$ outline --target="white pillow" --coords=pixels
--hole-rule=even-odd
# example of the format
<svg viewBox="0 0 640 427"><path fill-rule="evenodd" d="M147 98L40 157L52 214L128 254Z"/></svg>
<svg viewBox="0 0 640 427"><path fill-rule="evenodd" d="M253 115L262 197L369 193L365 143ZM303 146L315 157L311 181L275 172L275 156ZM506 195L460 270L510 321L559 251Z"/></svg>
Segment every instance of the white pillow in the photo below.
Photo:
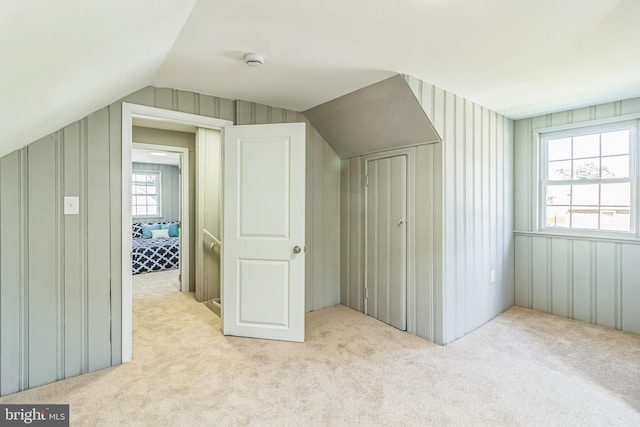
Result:
<svg viewBox="0 0 640 427"><path fill-rule="evenodd" d="M167 229L162 229L158 230L150 230L152 235L152 239L160 239L164 238L165 239L169 238L169 230Z"/></svg>

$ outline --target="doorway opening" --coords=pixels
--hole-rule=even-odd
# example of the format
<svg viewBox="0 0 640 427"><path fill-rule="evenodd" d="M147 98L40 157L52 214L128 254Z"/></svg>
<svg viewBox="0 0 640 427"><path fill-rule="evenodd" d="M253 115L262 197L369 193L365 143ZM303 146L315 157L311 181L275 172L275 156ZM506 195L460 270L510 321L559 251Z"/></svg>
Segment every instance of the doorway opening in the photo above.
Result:
<svg viewBox="0 0 640 427"><path fill-rule="evenodd" d="M134 207L132 189L134 142L145 142L157 145L157 141L144 140L138 137L133 138L135 129L142 128L149 129L155 132L164 131L191 133L195 136L198 129L211 129L219 136L221 129L232 124L230 121L144 106L122 103L122 110L122 233L122 363L130 361L132 356L133 297L132 280L132 236ZM198 232L198 207L195 193L197 185L190 189L195 197L191 197L193 208L183 207L180 222L193 224L193 244L195 254L189 251L189 244L182 247L181 254L185 255L182 264L188 266L187 260L195 259L199 250L203 249L202 231ZM197 280L198 267L191 264L193 268L187 268L188 277L181 277L181 291L194 291L189 284ZM195 171L195 163L198 158L197 141L194 141L195 156L189 156L188 147L186 153L181 152L183 160L182 167L189 169L186 158L194 165L191 169ZM162 149L167 152L172 150L166 146L175 146L168 142ZM186 238L189 234L183 225L181 234ZM195 216L194 220L190 221L186 212ZM160 151L155 145L153 149ZM183 194L189 190L183 189Z"/></svg>
<svg viewBox="0 0 640 427"><path fill-rule="evenodd" d="M132 275L153 274L157 272L175 270L177 274L178 289L183 292L189 291L191 273L194 269L190 259L193 237L191 231L190 187L194 184L190 181L189 154L189 145L193 145L193 135L137 126L134 119L132 161ZM144 143L138 141L147 141L164 142L165 138L169 143L183 143L184 147Z"/></svg>

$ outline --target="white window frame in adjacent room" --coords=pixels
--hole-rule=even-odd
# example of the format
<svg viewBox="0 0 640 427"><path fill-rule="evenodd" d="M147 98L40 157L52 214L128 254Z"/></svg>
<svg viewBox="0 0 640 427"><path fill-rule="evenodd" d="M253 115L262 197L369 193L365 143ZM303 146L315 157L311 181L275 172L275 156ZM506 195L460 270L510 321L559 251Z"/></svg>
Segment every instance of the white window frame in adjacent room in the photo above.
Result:
<svg viewBox="0 0 640 427"><path fill-rule="evenodd" d="M639 160L638 155L639 120L637 116L614 119L593 121L576 125L566 125L561 127L540 129L537 130L539 143L538 218L538 231L548 233L600 237L625 238L637 238L639 229L638 223L639 211L637 191L638 191ZM567 227L551 226L547 225L547 196L546 191L549 185L583 185L587 183L592 184L623 183L628 182L630 186L630 231L589 228ZM561 180L551 180L548 176L548 141L556 139L606 133L617 130L626 130L629 129L629 178L608 178L578 179L573 176L569 179ZM571 155L565 160L574 162L577 158L574 153L572 144ZM598 211L606 205L601 201L601 193L600 191L597 207ZM603 155L601 144L599 156L593 158L601 159L614 156ZM579 204L573 204L573 194L571 192L570 209ZM601 216L598 216L598 227L601 227Z"/></svg>
<svg viewBox="0 0 640 427"><path fill-rule="evenodd" d="M143 170L132 170L132 184L134 183L133 176L136 175L156 175L156 194L155 194L157 201L157 213L155 214L140 215L132 214L132 217L137 219L140 218L162 218L162 203L161 199L162 185L162 176L161 171ZM136 205L137 204L133 202L133 198L137 196L132 191L132 213L134 210Z"/></svg>

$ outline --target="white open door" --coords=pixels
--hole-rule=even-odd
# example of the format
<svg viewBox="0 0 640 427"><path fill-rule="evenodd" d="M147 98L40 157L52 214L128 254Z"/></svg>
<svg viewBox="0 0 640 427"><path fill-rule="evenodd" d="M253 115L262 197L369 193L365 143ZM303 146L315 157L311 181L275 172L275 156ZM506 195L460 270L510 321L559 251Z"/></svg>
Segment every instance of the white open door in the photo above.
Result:
<svg viewBox="0 0 640 427"><path fill-rule="evenodd" d="M222 320L224 334L260 338L304 342L305 278L305 123L288 124L258 125L224 127L223 262Z"/></svg>

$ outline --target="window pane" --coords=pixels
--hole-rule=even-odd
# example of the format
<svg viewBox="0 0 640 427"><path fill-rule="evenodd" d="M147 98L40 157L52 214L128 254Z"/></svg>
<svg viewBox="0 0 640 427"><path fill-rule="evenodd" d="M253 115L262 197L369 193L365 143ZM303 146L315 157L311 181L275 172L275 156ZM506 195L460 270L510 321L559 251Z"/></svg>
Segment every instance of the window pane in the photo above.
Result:
<svg viewBox="0 0 640 427"><path fill-rule="evenodd" d="M571 160L567 161L554 161L548 163L548 180L570 180L572 175L571 172Z"/></svg>
<svg viewBox="0 0 640 427"><path fill-rule="evenodd" d="M571 185L548 185L546 194L547 200L547 205L569 205L571 202Z"/></svg>
<svg viewBox="0 0 640 427"><path fill-rule="evenodd" d="M599 209L596 207L586 207L574 206L571 210L571 228L592 229L598 229Z"/></svg>
<svg viewBox="0 0 640 427"><path fill-rule="evenodd" d="M156 196L146 196L145 199L144 204L148 205L149 206L156 206L157 204L157 200Z"/></svg>
<svg viewBox="0 0 640 427"><path fill-rule="evenodd" d="M630 183L615 183L611 184L601 184L601 204L605 205L630 206L631 202L631 188Z"/></svg>
<svg viewBox="0 0 640 427"><path fill-rule="evenodd" d="M565 206L547 206L546 211L546 225L550 227L563 227L567 228L570 226L569 215L569 207Z"/></svg>
<svg viewBox="0 0 640 427"><path fill-rule="evenodd" d="M599 205L599 193L598 195L599 188L599 184L590 184L586 185L573 185L572 192L573 190L572 205L592 205L596 206Z"/></svg>
<svg viewBox="0 0 640 427"><path fill-rule="evenodd" d="M602 155L629 154L629 130L621 130L623 131L618 131L602 133L601 137L602 139Z"/></svg>
<svg viewBox="0 0 640 427"><path fill-rule="evenodd" d="M593 134L573 138L573 158L583 158L600 156L599 134Z"/></svg>
<svg viewBox="0 0 640 427"><path fill-rule="evenodd" d="M146 176L146 180L149 185L155 185L157 176L154 174L150 174Z"/></svg>
<svg viewBox="0 0 640 427"><path fill-rule="evenodd" d="M148 206L147 209L147 215L157 215L158 213L158 211L157 206Z"/></svg>
<svg viewBox="0 0 640 427"><path fill-rule="evenodd" d="M571 138L563 138L561 139L557 139L549 140L547 144L548 146L548 160L563 160L571 158Z"/></svg>
<svg viewBox="0 0 640 427"><path fill-rule="evenodd" d="M622 155L624 156L604 157L601 159L602 165L602 178L625 178L629 177L629 155Z"/></svg>
<svg viewBox="0 0 640 427"><path fill-rule="evenodd" d="M630 207L623 208L617 207L602 207L600 211L601 213L600 226L603 230L626 231L630 231Z"/></svg>
<svg viewBox="0 0 640 427"><path fill-rule="evenodd" d="M135 185L134 184L132 193L135 194L146 194L146 188L145 186Z"/></svg>
<svg viewBox="0 0 640 427"><path fill-rule="evenodd" d="M589 159L574 160L573 165L573 178L578 180L589 179L600 179L600 158L587 158Z"/></svg>

